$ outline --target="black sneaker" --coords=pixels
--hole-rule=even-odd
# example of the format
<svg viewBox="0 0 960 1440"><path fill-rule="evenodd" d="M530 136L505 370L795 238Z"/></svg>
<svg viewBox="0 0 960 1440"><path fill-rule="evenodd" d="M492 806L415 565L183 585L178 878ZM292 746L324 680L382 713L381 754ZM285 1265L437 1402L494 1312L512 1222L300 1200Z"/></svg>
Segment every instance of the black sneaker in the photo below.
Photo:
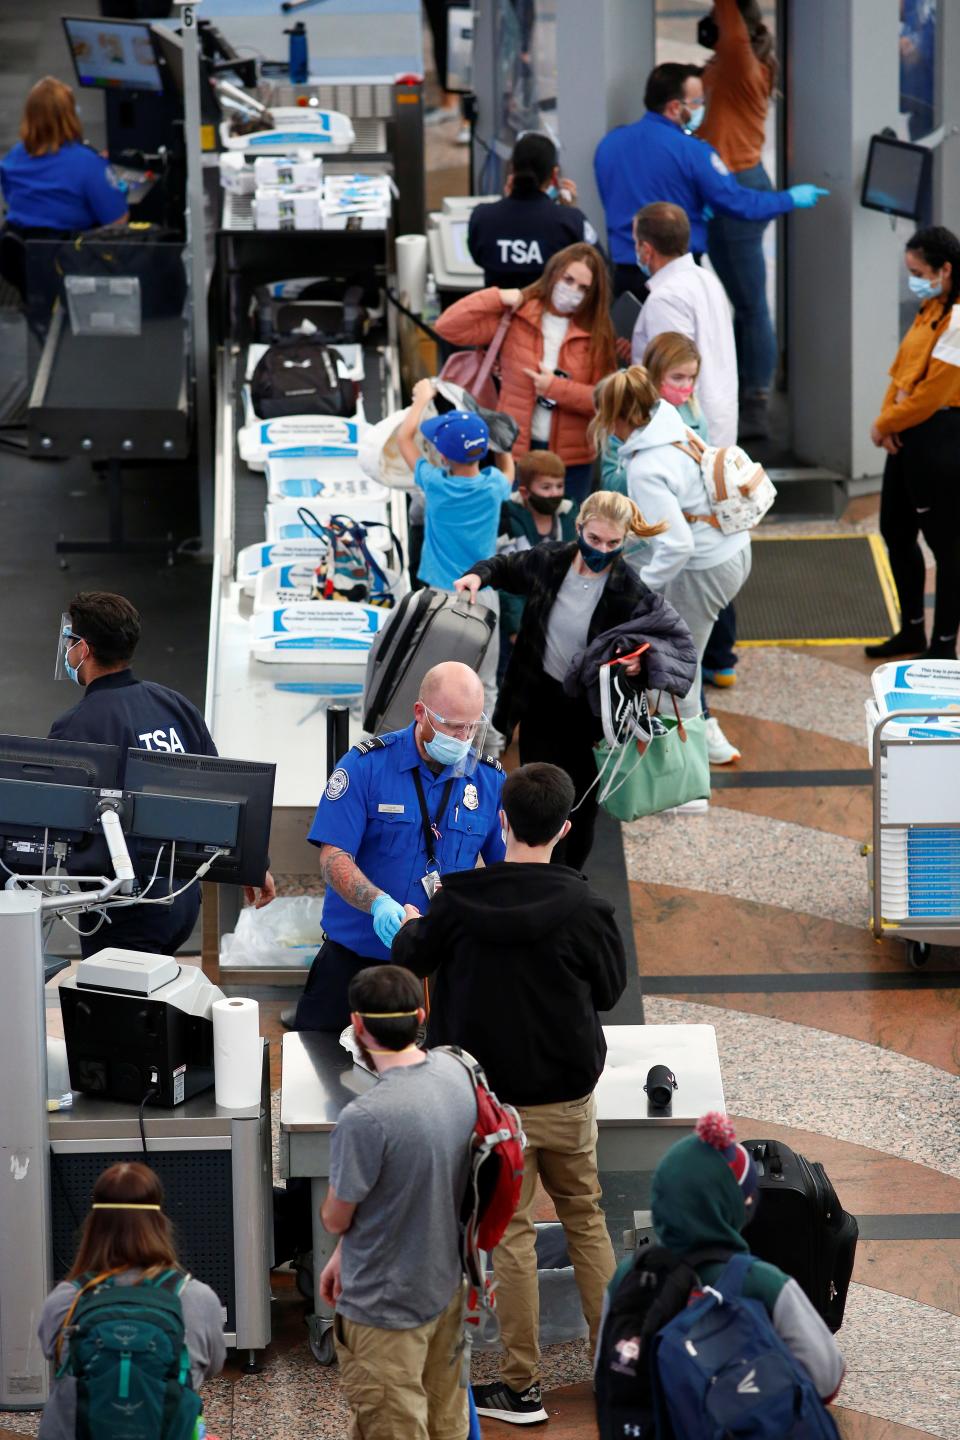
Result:
<svg viewBox="0 0 960 1440"><path fill-rule="evenodd" d="M926 651L927 643L923 625L904 627L894 635L885 641L864 647L864 652L867 657L873 659L888 659L919 655Z"/></svg>
<svg viewBox="0 0 960 1440"><path fill-rule="evenodd" d="M542 1404L540 1384L533 1384L522 1394L515 1391L504 1382L499 1381L491 1383L471 1386L477 1414L515 1424L535 1424L547 1421L548 1415Z"/></svg>

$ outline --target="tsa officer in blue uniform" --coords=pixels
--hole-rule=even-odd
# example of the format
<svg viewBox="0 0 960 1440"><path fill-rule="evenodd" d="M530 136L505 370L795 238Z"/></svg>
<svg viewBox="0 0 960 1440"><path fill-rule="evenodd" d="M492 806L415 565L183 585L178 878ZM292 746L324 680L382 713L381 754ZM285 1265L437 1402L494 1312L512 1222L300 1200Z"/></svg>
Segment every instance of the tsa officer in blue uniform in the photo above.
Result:
<svg viewBox="0 0 960 1440"><path fill-rule="evenodd" d="M468 228L468 247L474 262L483 269L485 287L523 288L539 279L548 260L559 251L576 242L598 243L597 233L581 210L566 195L576 196L574 183L560 176L556 146L548 135L531 131L518 139L513 150L504 198L494 202L478 204L471 213Z"/></svg>
<svg viewBox="0 0 960 1440"><path fill-rule="evenodd" d="M49 75L35 84L27 97L18 143L0 163L0 184L7 207L4 227L25 239L60 238L102 226L124 223L128 217L128 201L107 160L82 140L82 131L71 89Z"/></svg>
<svg viewBox="0 0 960 1440"><path fill-rule="evenodd" d="M129 666L141 632L140 615L127 598L103 591L76 594L61 627L62 664L67 677L85 690L82 700L53 723L49 738L117 745L124 756L129 747L178 754L217 755L215 744L198 709L180 693L153 682L137 680ZM169 906L140 905L107 909L108 919L100 926L98 914L80 915L81 952L85 957L109 946L171 955L190 937L200 907L200 885L192 885ZM262 906L276 894L269 871L258 895L250 887L247 897ZM169 881L159 873L149 892L151 899L169 893ZM137 878L145 886L152 873L153 865ZM186 882L176 879L174 889Z"/></svg>
<svg viewBox="0 0 960 1440"><path fill-rule="evenodd" d="M425 674L410 727L359 743L347 754L331 774L308 837L320 850L320 869L327 886L322 919L326 938L316 957L296 1011L295 1028L338 1031L349 1023L348 982L363 967L389 961L391 942L405 920L423 912L445 873L473 869L481 856L486 865L504 859L505 849L499 813L503 774L499 761L480 753L486 721L483 711L483 687L475 672L460 662L443 662Z"/></svg>
<svg viewBox="0 0 960 1440"><path fill-rule="evenodd" d="M697 66L666 62L655 67L648 78L644 98L646 113L639 121L613 129L600 142L594 156L595 177L605 211L616 296L628 289L640 290L646 278L637 263L632 221L638 210L656 201L679 205L689 216L691 229L690 250L698 257L707 247L705 208L744 220L769 220L798 208L810 208L829 192L812 184L799 184L782 191L747 190L738 183L713 147L693 136L705 113L702 73Z"/></svg>

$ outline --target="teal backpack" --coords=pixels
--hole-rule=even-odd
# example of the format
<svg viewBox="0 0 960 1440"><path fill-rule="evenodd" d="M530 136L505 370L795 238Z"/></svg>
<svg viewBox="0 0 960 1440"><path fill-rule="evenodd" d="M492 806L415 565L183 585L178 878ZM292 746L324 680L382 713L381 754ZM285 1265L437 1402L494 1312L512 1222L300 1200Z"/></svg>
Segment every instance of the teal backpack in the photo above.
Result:
<svg viewBox="0 0 960 1440"><path fill-rule="evenodd" d="M203 1405L190 1383L190 1361L184 1338L184 1324L180 1295L190 1275L172 1269L141 1278L136 1284L115 1285L113 1273L84 1276L57 1341L58 1379L71 1374L77 1381L76 1440L192 1440ZM69 1351L61 1364L60 1358L64 1337L69 1340Z"/></svg>

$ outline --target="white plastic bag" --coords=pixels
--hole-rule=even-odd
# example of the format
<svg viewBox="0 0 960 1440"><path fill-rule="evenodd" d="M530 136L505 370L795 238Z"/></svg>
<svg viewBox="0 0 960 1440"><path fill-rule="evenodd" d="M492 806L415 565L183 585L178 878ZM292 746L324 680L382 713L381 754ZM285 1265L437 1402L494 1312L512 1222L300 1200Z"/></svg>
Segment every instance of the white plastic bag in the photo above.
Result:
<svg viewBox="0 0 960 1440"><path fill-rule="evenodd" d="M223 935L221 945L221 965L234 968L255 967L291 968L298 966L309 967L324 938L321 922L323 901L321 897L304 896L278 898L260 910L248 906L241 911L235 931Z"/></svg>

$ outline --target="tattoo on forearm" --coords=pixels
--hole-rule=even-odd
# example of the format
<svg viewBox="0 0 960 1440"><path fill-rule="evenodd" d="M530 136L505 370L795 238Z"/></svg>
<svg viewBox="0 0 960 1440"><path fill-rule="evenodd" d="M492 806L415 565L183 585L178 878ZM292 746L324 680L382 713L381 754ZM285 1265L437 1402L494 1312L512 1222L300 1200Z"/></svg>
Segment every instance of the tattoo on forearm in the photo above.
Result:
<svg viewBox="0 0 960 1440"><path fill-rule="evenodd" d="M349 904L362 911L369 912L376 897L383 892L366 878L350 854L339 848L331 846L325 850L321 860L321 873L325 882Z"/></svg>

